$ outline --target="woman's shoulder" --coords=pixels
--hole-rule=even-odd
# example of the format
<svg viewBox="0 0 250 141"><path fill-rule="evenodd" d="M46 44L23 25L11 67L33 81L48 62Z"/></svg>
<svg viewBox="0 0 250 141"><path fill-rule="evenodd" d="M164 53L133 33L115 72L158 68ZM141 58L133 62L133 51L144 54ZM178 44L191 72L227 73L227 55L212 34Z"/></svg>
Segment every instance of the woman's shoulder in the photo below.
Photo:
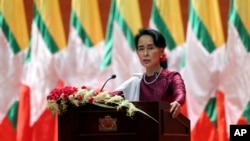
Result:
<svg viewBox="0 0 250 141"><path fill-rule="evenodd" d="M178 79L182 79L182 78L181 74L177 71L172 71L168 69L164 69L163 71L162 69L162 77L161 75L162 79L167 79L165 80L170 81Z"/></svg>
<svg viewBox="0 0 250 141"><path fill-rule="evenodd" d="M180 75L180 73L176 71L174 71L167 69L163 69L162 71L162 75L165 76L169 76Z"/></svg>

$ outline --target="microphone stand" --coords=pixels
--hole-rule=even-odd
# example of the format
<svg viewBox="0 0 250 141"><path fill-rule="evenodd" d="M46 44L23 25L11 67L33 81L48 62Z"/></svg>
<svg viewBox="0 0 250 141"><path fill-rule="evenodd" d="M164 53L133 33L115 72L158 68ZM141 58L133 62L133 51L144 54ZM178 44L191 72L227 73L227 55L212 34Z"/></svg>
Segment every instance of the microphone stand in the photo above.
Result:
<svg viewBox="0 0 250 141"><path fill-rule="evenodd" d="M113 74L110 78L106 80L101 89L100 92L102 92L104 87L109 80L117 78L115 77L117 76Z"/></svg>

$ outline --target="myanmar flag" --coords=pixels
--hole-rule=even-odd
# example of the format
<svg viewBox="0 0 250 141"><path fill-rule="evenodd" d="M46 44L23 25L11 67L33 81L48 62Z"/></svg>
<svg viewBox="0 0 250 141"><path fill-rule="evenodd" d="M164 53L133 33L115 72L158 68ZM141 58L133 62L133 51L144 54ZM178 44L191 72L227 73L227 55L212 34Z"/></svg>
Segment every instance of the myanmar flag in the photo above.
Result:
<svg viewBox="0 0 250 141"><path fill-rule="evenodd" d="M21 93L20 94L20 101L18 113L17 141L50 141L57 140L57 125L56 118L52 114L46 107L46 98L49 93L53 88L57 87L59 80L58 73L58 68L60 68L59 51L66 47L65 38L65 34L63 29L61 17L58 0L34 0L34 16L32 24L31 42L30 46L29 51L26 57L24 66L23 68Z"/></svg>
<svg viewBox="0 0 250 141"><path fill-rule="evenodd" d="M117 78L109 83L105 89L114 89L120 85L131 76L134 72L142 72L142 68L136 53L136 48L134 42L134 36L139 30L142 26L139 5L138 0L111 0L111 6L106 33L105 41L104 56L101 66L102 71L103 81L108 78L113 74L117 74Z"/></svg>
<svg viewBox="0 0 250 141"><path fill-rule="evenodd" d="M249 4L250 6L250 0L231 0L230 4L230 8L228 22L228 37L226 45L226 54L225 65L222 72L221 79L221 85L220 89L225 96L225 101L227 128L227 132L229 137L229 130L230 124L250 124L250 88L249 90L250 82L250 67L249 63L250 59L250 13Z"/></svg>
<svg viewBox="0 0 250 141"><path fill-rule="evenodd" d="M67 49L65 49L62 63L63 63L61 71L62 79L66 85L76 86L79 87L83 85L90 87L97 87L100 71L100 67L102 56L102 50L104 43L104 38L99 11L98 0L72 0L72 4L70 24L70 30Z"/></svg>
<svg viewBox="0 0 250 141"><path fill-rule="evenodd" d="M25 54L25 50L28 46L28 34L27 29L26 18L24 10L24 5L22 0L1 0L0 3L0 64L0 102L0 141L15 141L16 138L17 120L18 101L20 82L21 78L22 66L24 59Z"/></svg>
<svg viewBox="0 0 250 141"><path fill-rule="evenodd" d="M161 32L165 38L167 43L166 54L167 52L168 63L168 67L169 69L178 71L179 69L180 61L183 49L184 43L184 32L182 18L181 14L180 1L178 0L153 0L152 5L152 10L149 24L151 28L155 29Z"/></svg>
<svg viewBox="0 0 250 141"><path fill-rule="evenodd" d="M191 121L191 141L200 141L205 139L207 141L218 141L217 124L217 114L216 110L217 101L216 96L217 90L219 83L219 79L220 69L222 65L222 56L224 44L224 40L222 28L221 20L219 12L218 1L216 0L203 1L199 0L190 0L189 11L189 16L186 39L186 52L185 65L182 71L182 75L184 79L186 87L187 93L187 98L186 96L187 104L188 116Z"/></svg>

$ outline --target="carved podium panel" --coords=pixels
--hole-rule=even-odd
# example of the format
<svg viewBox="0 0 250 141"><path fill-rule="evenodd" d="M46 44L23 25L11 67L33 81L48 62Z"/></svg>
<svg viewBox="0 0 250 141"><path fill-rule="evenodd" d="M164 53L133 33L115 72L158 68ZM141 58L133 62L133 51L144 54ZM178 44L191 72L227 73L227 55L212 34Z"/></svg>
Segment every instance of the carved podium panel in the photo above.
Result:
<svg viewBox="0 0 250 141"><path fill-rule="evenodd" d="M60 116L58 121L59 123L58 131L59 133L59 141L135 141L139 140L146 141L190 141L190 122L187 118L180 114L176 119L171 118L169 111L169 104L165 102L133 102L134 105L148 114L152 117L158 121L155 121L149 117L141 113L136 112L134 116L130 117L125 115L127 114L125 110L121 110L102 108L94 105L88 104L84 106L76 108L77 107L69 107L66 113Z"/></svg>

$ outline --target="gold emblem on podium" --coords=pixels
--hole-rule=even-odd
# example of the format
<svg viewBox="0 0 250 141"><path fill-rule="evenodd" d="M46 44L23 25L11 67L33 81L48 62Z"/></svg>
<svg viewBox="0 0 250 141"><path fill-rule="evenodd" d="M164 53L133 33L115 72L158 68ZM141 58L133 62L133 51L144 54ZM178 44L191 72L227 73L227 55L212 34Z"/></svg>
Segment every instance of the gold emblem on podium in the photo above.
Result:
<svg viewBox="0 0 250 141"><path fill-rule="evenodd" d="M99 131L117 131L117 123L116 125L117 120L116 118L112 118L112 117L108 115L103 118L99 118Z"/></svg>

